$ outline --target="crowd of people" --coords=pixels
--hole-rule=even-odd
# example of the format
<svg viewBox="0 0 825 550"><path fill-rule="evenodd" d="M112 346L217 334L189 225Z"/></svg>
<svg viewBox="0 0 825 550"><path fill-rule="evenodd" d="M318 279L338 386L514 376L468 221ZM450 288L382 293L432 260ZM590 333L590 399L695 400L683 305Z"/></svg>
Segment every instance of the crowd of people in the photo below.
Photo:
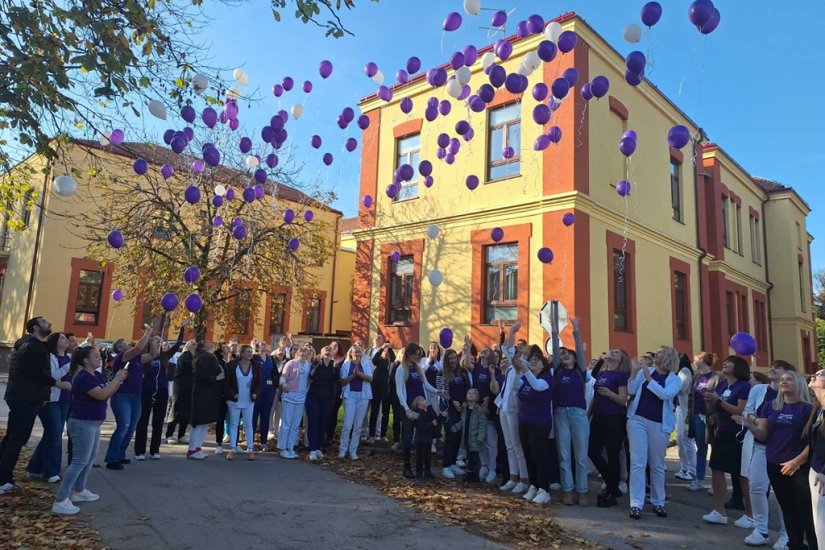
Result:
<svg viewBox="0 0 825 550"><path fill-rule="evenodd" d="M825 369L807 380L786 361L774 360L766 375L751 369L746 359L733 355L720 362L708 352L690 358L667 346L633 359L622 349L611 349L588 362L573 318L574 350L560 346L556 311L553 315L552 355L518 337L520 324L500 325L499 343L480 349L466 336L459 351L431 342L426 350L412 341L397 351L378 333L370 346L355 340L346 352L336 341L317 352L309 343L299 345L287 334L271 352L266 342L213 344L207 341L184 341L185 323L175 343L166 343L148 325L137 343L115 340L110 351L101 355L90 337L80 344L72 334L52 333L50 323L39 316L27 322L27 335L14 345L5 400L9 407L8 426L0 447L0 495L16 490L12 472L39 416L44 433L26 468L29 476L60 484L52 510L58 514L76 514L78 503L100 499L85 486L97 452L109 401L116 425L104 457L107 469L121 470L132 461L126 454L132 443L134 460L152 459L159 460L161 443L188 444L187 459L203 461L210 424L215 426L215 453L233 461L239 454L252 461L260 451L275 451L284 459L296 459L301 445L313 463L336 451L338 459L357 461L361 442L387 442L390 434L402 461L401 475L423 483L433 478L433 455L441 448L441 478L499 485L498 489L541 506L551 501L551 491L560 492L563 505L590 506L588 475L592 464L604 483L595 505L611 508L627 495L630 519L639 520L648 501L655 516L667 518L666 451L675 430L681 468L674 477L688 482L687 491L706 491L713 497L712 508L702 519L709 524L727 525L730 513L743 512L733 525L751 531L743 540L752 547L769 544L769 494L772 490L781 509L782 526L774 549L817 549L817 534L825 540ZM69 463L61 479L62 435L67 426ZM726 503L728 474L734 491Z"/></svg>

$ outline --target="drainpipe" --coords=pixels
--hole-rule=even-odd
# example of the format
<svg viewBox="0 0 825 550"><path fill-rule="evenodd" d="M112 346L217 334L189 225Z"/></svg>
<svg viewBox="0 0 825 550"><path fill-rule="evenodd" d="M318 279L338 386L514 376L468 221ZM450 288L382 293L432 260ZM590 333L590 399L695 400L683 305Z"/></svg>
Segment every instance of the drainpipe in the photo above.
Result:
<svg viewBox="0 0 825 550"><path fill-rule="evenodd" d="M45 202L48 191L48 183L52 171L53 161L50 160L47 165L44 177L42 195L41 193L40 209L34 249L33 253L32 266L25 311L25 321L33 317L33 299L34 287L37 274L37 266L40 253L42 234L44 226L45 210Z"/></svg>
<svg viewBox="0 0 825 550"><path fill-rule="evenodd" d="M334 309L335 299L336 267L337 261L337 255L340 250L339 232L341 216L336 216L335 235L335 245L333 257L332 272L332 282L330 298L330 305L328 327L327 334L332 334L333 313Z"/></svg>
<svg viewBox="0 0 825 550"><path fill-rule="evenodd" d="M773 361L774 347L774 337L771 323L772 319L771 292L774 288L774 284L770 280L767 250L767 239L763 237L763 258L765 274L765 278L768 285L766 294L767 308L767 317L769 337L770 352L769 361ZM765 232L766 224L765 209L765 205L769 199L769 197L761 202L761 211L763 235Z"/></svg>
<svg viewBox="0 0 825 550"><path fill-rule="evenodd" d="M704 351L706 348L706 344L704 334L704 317L702 313L702 307L706 290L703 283L703 260L707 257L708 253L706 249L701 245L699 221L699 214L700 208L698 186L694 191L696 215L696 245L700 253L697 263L698 269L697 273L698 277L700 304L700 349ZM693 147L694 158L697 159L694 164L695 172L695 180L697 184L701 180L703 187L706 183L706 175L704 171L700 170L701 166L701 155L700 144L705 141L707 137L703 129L699 127L700 138L694 142Z"/></svg>

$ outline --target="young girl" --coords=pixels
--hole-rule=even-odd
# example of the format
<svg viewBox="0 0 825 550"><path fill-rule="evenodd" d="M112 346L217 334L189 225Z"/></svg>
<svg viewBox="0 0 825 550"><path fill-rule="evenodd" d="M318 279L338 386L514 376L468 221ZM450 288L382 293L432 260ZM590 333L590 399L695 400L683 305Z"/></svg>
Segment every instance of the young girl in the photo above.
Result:
<svg viewBox="0 0 825 550"><path fill-rule="evenodd" d="M431 469L431 443L437 427L437 415L433 408L423 396L417 396L413 401L409 417L414 423L414 430L413 442L416 448L416 469L415 480L421 482L434 478Z"/></svg>
<svg viewBox="0 0 825 550"><path fill-rule="evenodd" d="M300 425L302 418L309 386L310 365L315 356L314 351L308 344L297 350L297 358L287 362L283 369L280 379L282 398L281 427L278 439L278 447L281 451L280 456L287 459L295 459L299 457L294 449L297 444Z"/></svg>
<svg viewBox="0 0 825 550"><path fill-rule="evenodd" d="M229 425L230 449L226 455L226 460L233 460L237 448L238 430L241 416L243 419L246 442L247 458L252 461L255 457L253 419L254 403L260 394L261 380L261 372L260 365L253 360L253 347L244 344L240 349L240 358L229 362L226 368L226 395L229 414Z"/></svg>
<svg viewBox="0 0 825 550"><path fill-rule="evenodd" d="M468 453L468 468L464 481L481 481L479 474L481 465L480 460L480 454L486 447L486 435L487 415L486 410L482 408L479 402L479 393L477 389L471 387L466 394L466 402L464 403L460 421L457 427L461 433L463 441Z"/></svg>
<svg viewBox="0 0 825 550"><path fill-rule="evenodd" d="M360 346L354 344L347 353L347 359L343 364L340 371L340 381L343 389L342 393L344 402L344 418L341 433L338 459L343 459L349 451L350 460L358 460L357 450L359 445L363 424L369 403L372 397L371 385L372 379L372 364L370 358L364 355Z"/></svg>

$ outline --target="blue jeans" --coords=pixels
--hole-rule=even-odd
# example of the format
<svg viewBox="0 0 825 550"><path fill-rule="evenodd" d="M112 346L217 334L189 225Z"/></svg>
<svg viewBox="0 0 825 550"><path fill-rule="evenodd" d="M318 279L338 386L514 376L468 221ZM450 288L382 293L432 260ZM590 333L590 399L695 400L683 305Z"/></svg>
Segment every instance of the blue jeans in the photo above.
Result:
<svg viewBox="0 0 825 550"><path fill-rule="evenodd" d="M707 463L707 456L708 446L706 440L706 423L703 415L696 414L693 418L694 428L694 440L697 448L696 469L696 479L703 482L705 479Z"/></svg>
<svg viewBox="0 0 825 550"><path fill-rule="evenodd" d="M86 482L98 451L100 439L100 432L103 420L88 421L70 418L68 424L68 430L73 442L73 452L72 461L66 470L62 483L56 497L56 501L62 501L69 497L71 491L78 492L84 491L86 487Z"/></svg>
<svg viewBox="0 0 825 550"><path fill-rule="evenodd" d="M319 451L322 444L329 424L329 417L334 406L335 400L333 397L327 399L308 396L305 403L307 416L307 424L309 451Z"/></svg>
<svg viewBox="0 0 825 550"><path fill-rule="evenodd" d="M106 463L118 462L125 459L127 449L138 425L142 410L141 393L117 393L111 397L111 408L116 420L116 428L111 436L105 459Z"/></svg>
<svg viewBox="0 0 825 550"><path fill-rule="evenodd" d="M63 429L68 413L69 403L49 402L44 405L38 413L43 429L43 435L31 457L26 469L31 474L41 475L46 479L59 475L61 470Z"/></svg>
<svg viewBox="0 0 825 550"><path fill-rule="evenodd" d="M575 491L579 493L588 493L588 447L590 426L586 410L576 407L557 407L554 412L556 446L558 450L562 490L566 492L574 491L573 459L575 459Z"/></svg>

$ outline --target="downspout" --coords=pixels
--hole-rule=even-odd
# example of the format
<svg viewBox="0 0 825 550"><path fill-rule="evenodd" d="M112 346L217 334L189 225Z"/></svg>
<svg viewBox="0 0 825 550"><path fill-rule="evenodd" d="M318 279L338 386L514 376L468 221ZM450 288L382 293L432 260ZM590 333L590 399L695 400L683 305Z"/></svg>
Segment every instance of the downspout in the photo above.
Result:
<svg viewBox="0 0 825 550"><path fill-rule="evenodd" d="M36 278L36 273L40 251L42 234L44 226L45 208L45 202L48 191L48 185L49 177L52 171L53 161L49 160L44 176L43 187L43 191L41 195L40 210L33 254L31 274L27 296L25 320L27 320L33 317L33 300L34 286Z"/></svg>
<svg viewBox="0 0 825 550"><path fill-rule="evenodd" d="M696 215L696 245L700 253L697 263L698 270L697 272L698 278L700 305L700 314L699 318L700 326L700 350L706 350L704 332L704 316L702 312L702 306L704 302L705 290L703 282L703 260L707 257L708 253L706 249L701 245L699 221L699 211L700 207L698 187L694 191ZM705 141L707 137L703 129L699 128L700 138L694 142L694 158L697 159L694 163L695 171L695 181L697 184L701 180L703 187L706 183L705 171L700 171L700 157L701 151L698 151L700 144Z"/></svg>
<svg viewBox="0 0 825 550"><path fill-rule="evenodd" d="M768 285L766 293L767 309L767 318L769 337L770 352L769 361L773 361L774 345L774 338L771 320L772 322L771 292L775 285L770 281L770 277L767 252L767 239L763 237L763 257L765 273L765 278ZM766 199L761 202L762 229L764 234L766 228L765 205L769 199L769 194Z"/></svg>
<svg viewBox="0 0 825 550"><path fill-rule="evenodd" d="M340 250L339 233L341 215L336 215L335 240L335 247L333 256L332 273L332 284L331 288L328 328L327 334L332 334L333 312L334 310L335 298L336 268L337 262L337 256Z"/></svg>

